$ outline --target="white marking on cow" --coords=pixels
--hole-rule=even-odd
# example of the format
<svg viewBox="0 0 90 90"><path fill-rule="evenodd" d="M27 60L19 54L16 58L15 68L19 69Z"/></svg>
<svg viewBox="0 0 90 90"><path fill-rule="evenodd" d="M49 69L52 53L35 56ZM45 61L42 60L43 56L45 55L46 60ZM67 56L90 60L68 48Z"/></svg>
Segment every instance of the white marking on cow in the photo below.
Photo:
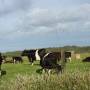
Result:
<svg viewBox="0 0 90 90"><path fill-rule="evenodd" d="M43 59L44 61L44 58L48 56L50 53L48 53L44 55Z"/></svg>
<svg viewBox="0 0 90 90"><path fill-rule="evenodd" d="M43 69L42 71L43 75L45 73L45 69Z"/></svg>
<svg viewBox="0 0 90 90"><path fill-rule="evenodd" d="M71 57L68 58L71 63Z"/></svg>
<svg viewBox="0 0 90 90"><path fill-rule="evenodd" d="M5 60L2 60L3 65L5 62Z"/></svg>
<svg viewBox="0 0 90 90"><path fill-rule="evenodd" d="M14 58L14 63L15 65L16 61Z"/></svg>
<svg viewBox="0 0 90 90"><path fill-rule="evenodd" d="M71 57L66 58L71 62L72 58L71 60Z"/></svg>
<svg viewBox="0 0 90 90"><path fill-rule="evenodd" d="M40 57L38 53L38 50L36 50L35 54L36 60L40 60Z"/></svg>
<svg viewBox="0 0 90 90"><path fill-rule="evenodd" d="M50 76L51 71L49 68L48 73Z"/></svg>
<svg viewBox="0 0 90 90"><path fill-rule="evenodd" d="M33 66L33 62L31 65Z"/></svg>

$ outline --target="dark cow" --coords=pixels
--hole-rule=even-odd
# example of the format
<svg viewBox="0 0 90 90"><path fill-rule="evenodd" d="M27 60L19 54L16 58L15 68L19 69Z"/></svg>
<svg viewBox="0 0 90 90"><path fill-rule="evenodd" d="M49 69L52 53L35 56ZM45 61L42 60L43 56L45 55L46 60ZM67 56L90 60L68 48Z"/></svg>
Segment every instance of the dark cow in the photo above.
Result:
<svg viewBox="0 0 90 90"><path fill-rule="evenodd" d="M1 67L3 58L2 57L1 52L0 54L0 75L1 77L2 73Z"/></svg>
<svg viewBox="0 0 90 90"><path fill-rule="evenodd" d="M3 59L1 53L0 54L0 72L1 70L2 61Z"/></svg>
<svg viewBox="0 0 90 90"><path fill-rule="evenodd" d="M33 66L33 62L36 60L41 60L41 57L42 59L45 54L46 50L44 49L38 49L36 50L25 50L22 52L22 56L27 56L29 60L29 61Z"/></svg>
<svg viewBox="0 0 90 90"><path fill-rule="evenodd" d="M59 52L53 52L45 54L41 60L40 59L40 64L43 70L44 68L45 72L48 68L48 70L55 69L59 72L60 70L62 73L62 69L61 65L58 64L58 62L61 58L61 53Z"/></svg>
<svg viewBox="0 0 90 90"><path fill-rule="evenodd" d="M13 61L14 64L18 62L21 63L23 62L22 57L18 56L14 56L12 57Z"/></svg>
<svg viewBox="0 0 90 90"><path fill-rule="evenodd" d="M86 58L81 61L85 62L90 62L90 57L86 57Z"/></svg>
<svg viewBox="0 0 90 90"><path fill-rule="evenodd" d="M1 69L2 61L3 63L3 58L0 52L0 76L2 76L6 74L6 71L4 71Z"/></svg>

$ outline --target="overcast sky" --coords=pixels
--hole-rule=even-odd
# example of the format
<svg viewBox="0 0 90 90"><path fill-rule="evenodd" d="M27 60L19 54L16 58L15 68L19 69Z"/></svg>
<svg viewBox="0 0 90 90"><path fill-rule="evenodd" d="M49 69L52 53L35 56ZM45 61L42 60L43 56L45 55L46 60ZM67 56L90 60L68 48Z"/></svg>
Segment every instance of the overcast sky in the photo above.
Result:
<svg viewBox="0 0 90 90"><path fill-rule="evenodd" d="M21 50L31 48L32 48L53 47L69 45L76 45L85 46L90 45L90 0L0 0L0 51L6 51Z"/></svg>

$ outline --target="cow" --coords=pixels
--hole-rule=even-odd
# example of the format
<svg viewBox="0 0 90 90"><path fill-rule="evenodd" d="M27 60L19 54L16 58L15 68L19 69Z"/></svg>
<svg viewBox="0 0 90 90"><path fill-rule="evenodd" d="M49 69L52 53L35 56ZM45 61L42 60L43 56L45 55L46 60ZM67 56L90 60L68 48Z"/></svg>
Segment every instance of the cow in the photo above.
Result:
<svg viewBox="0 0 90 90"><path fill-rule="evenodd" d="M53 69L57 70L59 73L61 71L62 73L62 68L61 64L58 64L58 61L61 60L61 53L59 52L49 52L51 53L46 53L40 61L40 65L45 72L47 69L50 75L50 71Z"/></svg>
<svg viewBox="0 0 90 90"><path fill-rule="evenodd" d="M81 61L85 62L90 62L90 57L86 57L86 58Z"/></svg>
<svg viewBox="0 0 90 90"><path fill-rule="evenodd" d="M21 55L23 56L27 56L29 60L29 61L33 66L33 62L37 60L41 60L41 57L42 59L45 54L46 50L44 49L35 49L37 50L33 49L31 50L24 50Z"/></svg>
<svg viewBox="0 0 90 90"><path fill-rule="evenodd" d="M2 73L1 67L3 58L2 57L1 52L0 54L0 75L1 77Z"/></svg>
<svg viewBox="0 0 90 90"><path fill-rule="evenodd" d="M13 61L14 64L18 62L21 63L23 62L22 57L18 56L14 56L12 57Z"/></svg>
<svg viewBox="0 0 90 90"><path fill-rule="evenodd" d="M2 63L5 63L6 61L7 56L3 55L2 57L3 59Z"/></svg>
<svg viewBox="0 0 90 90"><path fill-rule="evenodd" d="M0 70L1 72L1 67L3 59L1 53L0 54Z"/></svg>
<svg viewBox="0 0 90 90"><path fill-rule="evenodd" d="M66 63L68 59L71 63L71 52L69 51L65 51L65 61Z"/></svg>

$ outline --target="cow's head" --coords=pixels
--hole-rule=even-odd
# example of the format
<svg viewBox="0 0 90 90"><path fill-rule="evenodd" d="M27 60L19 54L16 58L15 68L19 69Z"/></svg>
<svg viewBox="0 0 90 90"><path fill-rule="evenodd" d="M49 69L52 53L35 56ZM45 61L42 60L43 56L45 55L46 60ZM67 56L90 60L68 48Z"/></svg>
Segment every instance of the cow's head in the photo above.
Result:
<svg viewBox="0 0 90 90"><path fill-rule="evenodd" d="M39 56L42 57L46 54L46 49L42 48L43 49L39 49L38 52Z"/></svg>
<svg viewBox="0 0 90 90"><path fill-rule="evenodd" d="M26 50L22 51L21 57L22 56L27 56L29 54L29 50Z"/></svg>
<svg viewBox="0 0 90 90"><path fill-rule="evenodd" d="M0 55L1 57L1 53L0 51Z"/></svg>

